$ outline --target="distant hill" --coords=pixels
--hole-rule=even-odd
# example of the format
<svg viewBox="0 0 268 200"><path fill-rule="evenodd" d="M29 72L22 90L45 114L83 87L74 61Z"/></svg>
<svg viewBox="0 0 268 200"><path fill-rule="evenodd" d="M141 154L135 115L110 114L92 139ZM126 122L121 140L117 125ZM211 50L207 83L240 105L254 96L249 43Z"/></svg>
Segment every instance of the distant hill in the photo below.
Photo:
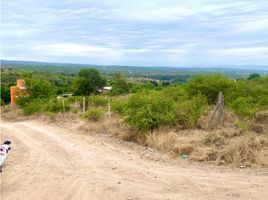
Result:
<svg viewBox="0 0 268 200"><path fill-rule="evenodd" d="M27 61L5 60L1 60L1 68L23 69L41 71L47 71L59 73L67 73L69 74L74 73L74 74L78 73L81 68L97 68L102 74L106 75L110 75L116 72L120 72L125 75L129 77L145 77L166 80L178 77L185 76L190 76L199 73L223 73L231 77L235 78L239 78L246 77L252 73L257 73L263 75L268 73L268 66L251 66L251 68L248 66L227 66L205 67L176 67L154 66L149 67L141 66L132 66L110 65L81 64L71 63L55 63L43 62Z"/></svg>

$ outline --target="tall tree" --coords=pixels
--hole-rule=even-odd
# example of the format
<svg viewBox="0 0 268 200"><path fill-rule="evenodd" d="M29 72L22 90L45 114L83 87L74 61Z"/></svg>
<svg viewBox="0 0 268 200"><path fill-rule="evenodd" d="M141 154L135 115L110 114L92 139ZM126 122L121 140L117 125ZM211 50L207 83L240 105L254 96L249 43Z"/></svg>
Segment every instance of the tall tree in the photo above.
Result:
<svg viewBox="0 0 268 200"><path fill-rule="evenodd" d="M123 94L125 93L129 93L129 85L124 76L120 73L115 73L113 76L113 78L111 82L112 88L113 86L112 93L115 95Z"/></svg>
<svg viewBox="0 0 268 200"><path fill-rule="evenodd" d="M254 73L252 75L251 73L247 79L250 80L254 80L262 76L258 75L260 74Z"/></svg>
<svg viewBox="0 0 268 200"><path fill-rule="evenodd" d="M99 71L95 69L91 68L87 68L85 69L81 69L79 73L79 77L77 79L75 83L75 87L76 89L75 93L79 95L83 95L86 96L86 110L88 107L88 97L98 89L103 87L106 83L106 80L100 76Z"/></svg>

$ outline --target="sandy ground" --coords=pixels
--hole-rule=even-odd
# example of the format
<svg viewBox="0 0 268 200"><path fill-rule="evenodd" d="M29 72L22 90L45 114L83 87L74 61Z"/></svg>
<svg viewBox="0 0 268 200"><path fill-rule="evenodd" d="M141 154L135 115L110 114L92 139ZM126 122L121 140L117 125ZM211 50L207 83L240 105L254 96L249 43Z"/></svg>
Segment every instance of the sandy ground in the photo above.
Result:
<svg viewBox="0 0 268 200"><path fill-rule="evenodd" d="M1 122L1 142L6 139L10 139L13 143L1 176L1 199L23 199L27 200L48 199L63 200L74 199L99 200L114 199L118 200L125 199L137 199L144 200L157 199L161 200L174 199L207 199L268 199L268 174L266 170L258 173L251 170L238 170L188 162L170 162L154 161L143 158L142 152L117 142L104 136L84 134L47 124L35 121L7 122Z"/></svg>

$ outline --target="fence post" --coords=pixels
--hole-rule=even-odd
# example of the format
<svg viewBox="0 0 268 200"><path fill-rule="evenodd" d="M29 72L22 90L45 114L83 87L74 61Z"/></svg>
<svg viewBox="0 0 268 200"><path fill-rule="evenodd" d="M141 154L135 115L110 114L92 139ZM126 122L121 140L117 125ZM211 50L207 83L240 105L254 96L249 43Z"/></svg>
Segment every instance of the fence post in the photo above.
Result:
<svg viewBox="0 0 268 200"><path fill-rule="evenodd" d="M224 116L224 97L222 92L219 92L218 96L218 100L212 115L210 121L209 128L211 128L211 129L216 127L220 125L221 124L222 124Z"/></svg>
<svg viewBox="0 0 268 200"><path fill-rule="evenodd" d="M65 105L64 98L62 98L63 110L64 113L65 111Z"/></svg>
<svg viewBox="0 0 268 200"><path fill-rule="evenodd" d="M76 98L75 101L75 108L78 108L78 102Z"/></svg>
<svg viewBox="0 0 268 200"><path fill-rule="evenodd" d="M110 98L108 96L108 114L109 118L111 114L111 107L110 102Z"/></svg>
<svg viewBox="0 0 268 200"><path fill-rule="evenodd" d="M85 95L83 98L83 113L85 113Z"/></svg>

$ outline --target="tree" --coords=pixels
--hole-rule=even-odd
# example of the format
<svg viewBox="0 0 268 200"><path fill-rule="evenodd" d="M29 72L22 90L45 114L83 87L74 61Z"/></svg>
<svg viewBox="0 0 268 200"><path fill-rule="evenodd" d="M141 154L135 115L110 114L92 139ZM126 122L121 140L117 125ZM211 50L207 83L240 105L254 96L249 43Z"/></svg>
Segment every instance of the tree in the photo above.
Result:
<svg viewBox="0 0 268 200"><path fill-rule="evenodd" d="M32 74L31 73L27 73L23 75L26 82L27 93L29 94L29 98L34 99L43 98L47 98L53 95L55 95L56 91L54 84L46 80L38 78L34 78Z"/></svg>
<svg viewBox="0 0 268 200"><path fill-rule="evenodd" d="M128 83L125 79L123 75L120 73L115 73L113 76L113 80L111 82L112 88L113 86L112 93L112 94L117 95L123 94L125 93L129 93L129 87Z"/></svg>
<svg viewBox="0 0 268 200"><path fill-rule="evenodd" d="M247 79L250 80L254 80L262 76L258 75L260 74L254 73L252 75L251 73Z"/></svg>
<svg viewBox="0 0 268 200"><path fill-rule="evenodd" d="M1 105L3 105L10 102L10 87L6 84L1 84Z"/></svg>
<svg viewBox="0 0 268 200"><path fill-rule="evenodd" d="M99 71L95 69L91 68L86 68L88 69L81 69L79 73L79 77L76 79L75 84L75 93L79 95L83 95L86 96L86 109L87 111L88 103L88 97L98 89L103 87L106 83L106 80L100 76Z"/></svg>

